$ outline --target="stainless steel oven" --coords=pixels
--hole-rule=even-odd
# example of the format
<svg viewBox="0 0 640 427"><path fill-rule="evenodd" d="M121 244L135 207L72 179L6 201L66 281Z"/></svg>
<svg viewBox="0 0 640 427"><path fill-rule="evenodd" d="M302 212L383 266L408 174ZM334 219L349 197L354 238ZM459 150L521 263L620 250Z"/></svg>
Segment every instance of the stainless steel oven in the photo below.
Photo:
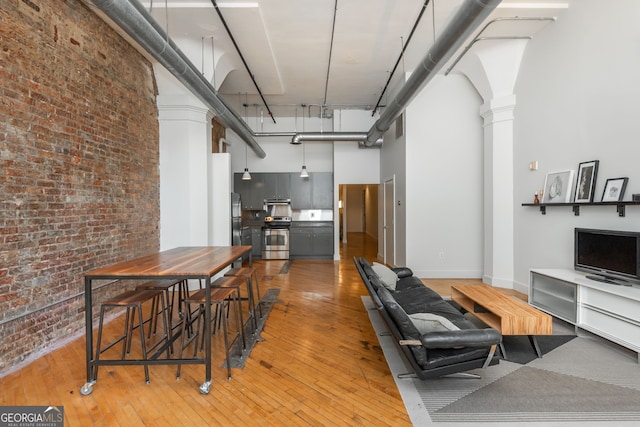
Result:
<svg viewBox="0 0 640 427"><path fill-rule="evenodd" d="M262 250L262 259L289 259L289 227L264 227L264 238Z"/></svg>

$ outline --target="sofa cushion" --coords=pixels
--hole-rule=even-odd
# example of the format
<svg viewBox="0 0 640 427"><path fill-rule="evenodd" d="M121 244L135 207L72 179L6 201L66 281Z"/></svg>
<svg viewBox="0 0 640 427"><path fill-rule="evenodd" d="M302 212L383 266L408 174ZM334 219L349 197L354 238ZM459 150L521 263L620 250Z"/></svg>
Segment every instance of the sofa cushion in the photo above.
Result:
<svg viewBox="0 0 640 427"><path fill-rule="evenodd" d="M385 288L378 289L378 295L384 306L386 312L393 322L397 329L404 339L411 340L419 340L421 335L409 317L399 304L394 299L390 292ZM426 349L422 346L411 346L410 348L419 366L425 366L427 362L427 356Z"/></svg>
<svg viewBox="0 0 640 427"><path fill-rule="evenodd" d="M408 276L410 277L399 278L399 280L397 281L395 289L396 291L401 290L413 288L425 288L424 284L418 277Z"/></svg>
<svg viewBox="0 0 640 427"><path fill-rule="evenodd" d="M408 315L421 334L426 334L432 332L459 330L459 328L446 318L432 313L416 313Z"/></svg>
<svg viewBox="0 0 640 427"><path fill-rule="evenodd" d="M413 273L411 269L407 267L395 267L391 269L397 276L400 279L413 276Z"/></svg>
<svg viewBox="0 0 640 427"><path fill-rule="evenodd" d="M372 266L373 271L377 274L383 284L390 290L395 290L398 279L397 275L388 267L380 263L374 262Z"/></svg>
<svg viewBox="0 0 640 427"><path fill-rule="evenodd" d="M393 295L394 299L398 302L408 314L411 314L421 312L431 312L430 306L440 301L443 301L441 296L431 289L423 286L399 290L397 287Z"/></svg>

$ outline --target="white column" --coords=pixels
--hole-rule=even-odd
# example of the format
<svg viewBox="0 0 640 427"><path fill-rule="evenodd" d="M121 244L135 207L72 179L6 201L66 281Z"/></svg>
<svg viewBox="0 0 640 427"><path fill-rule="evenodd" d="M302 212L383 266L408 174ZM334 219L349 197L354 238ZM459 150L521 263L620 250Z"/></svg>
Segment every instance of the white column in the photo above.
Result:
<svg viewBox="0 0 640 427"><path fill-rule="evenodd" d="M513 288L514 268L514 232L513 217L514 213L513 176L513 113L515 106L515 95L510 95L497 99L493 99L481 107L481 115L484 120L484 214L485 221L484 230L484 270L483 281L491 285L508 288Z"/></svg>
<svg viewBox="0 0 640 427"><path fill-rule="evenodd" d="M160 240L162 250L169 249L180 246L206 246L209 240L210 212L208 201L210 196L209 189L210 183L209 174L211 150L211 121L208 109L197 99L189 95L178 96L158 96L158 101L160 133Z"/></svg>

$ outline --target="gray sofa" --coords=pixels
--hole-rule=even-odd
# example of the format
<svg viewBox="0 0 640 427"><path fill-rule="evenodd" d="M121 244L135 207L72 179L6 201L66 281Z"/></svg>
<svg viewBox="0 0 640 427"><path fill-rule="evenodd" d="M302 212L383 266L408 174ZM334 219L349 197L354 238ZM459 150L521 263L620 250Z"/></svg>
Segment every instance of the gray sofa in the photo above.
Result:
<svg viewBox="0 0 640 427"><path fill-rule="evenodd" d="M434 291L424 285L420 279L415 277L409 268L389 268L377 263L370 264L365 258L353 258L362 279L374 303L402 351L410 363L419 379L425 379L460 373L478 368L482 368L499 363L500 357L495 353L496 346L503 340L500 332L491 328L479 328L471 322L457 309Z"/></svg>

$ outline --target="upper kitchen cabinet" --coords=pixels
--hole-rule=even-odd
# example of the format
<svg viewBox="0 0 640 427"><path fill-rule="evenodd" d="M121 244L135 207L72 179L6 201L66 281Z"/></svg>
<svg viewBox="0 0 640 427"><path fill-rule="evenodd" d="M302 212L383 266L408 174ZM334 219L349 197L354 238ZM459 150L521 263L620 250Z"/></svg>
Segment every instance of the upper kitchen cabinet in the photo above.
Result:
<svg viewBox="0 0 640 427"><path fill-rule="evenodd" d="M309 178L300 178L298 173L291 173L291 201L293 209L333 209L333 174L330 172L311 172Z"/></svg>
<svg viewBox="0 0 640 427"><path fill-rule="evenodd" d="M312 204L314 209L333 209L333 174L328 172L313 173L312 186Z"/></svg>
<svg viewBox="0 0 640 427"><path fill-rule="evenodd" d="M234 191L241 194L242 208L246 210L263 210L264 199L270 198L291 199L292 209L333 209L333 174L329 172L310 173L310 178L300 178L299 173L251 173L252 179L245 181L241 179L242 173L234 173Z"/></svg>
<svg viewBox="0 0 640 427"><path fill-rule="evenodd" d="M290 173L266 173L262 174L264 179L264 198L287 199L291 198Z"/></svg>
<svg viewBox="0 0 640 427"><path fill-rule="evenodd" d="M311 173L309 178L301 178L299 173L290 173L291 195L291 203L292 209L310 209L312 205L312 194Z"/></svg>
<svg viewBox="0 0 640 427"><path fill-rule="evenodd" d="M265 184L263 176L265 174L257 173L251 174L252 178L251 180L242 180L242 173L234 173L234 192L241 194L241 199L242 209L249 210L262 210L264 203L264 190Z"/></svg>

